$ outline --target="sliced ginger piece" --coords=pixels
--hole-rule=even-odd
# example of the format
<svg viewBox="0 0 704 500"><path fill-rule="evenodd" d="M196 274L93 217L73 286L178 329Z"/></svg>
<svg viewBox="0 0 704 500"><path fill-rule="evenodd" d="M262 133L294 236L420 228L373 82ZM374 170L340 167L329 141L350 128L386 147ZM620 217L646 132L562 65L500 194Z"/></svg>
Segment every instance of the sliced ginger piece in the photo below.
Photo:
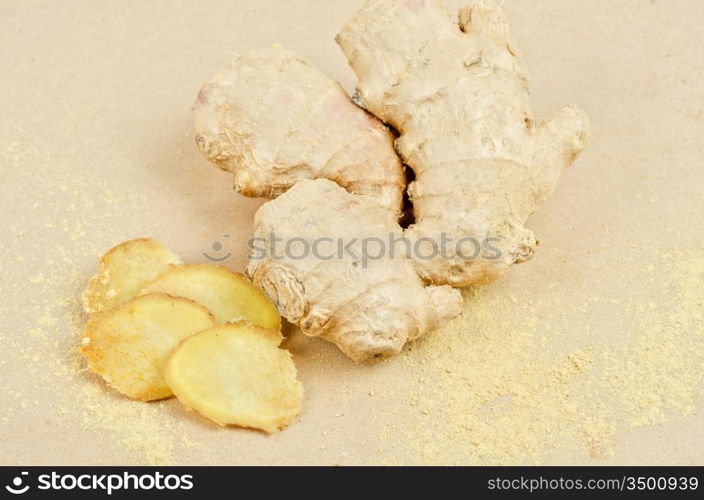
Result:
<svg viewBox="0 0 704 500"><path fill-rule="evenodd" d="M214 326L214 318L206 308L188 299L160 294L152 294L139 297L117 307L92 316L86 324L79 352L87 359L89 371L98 374L111 386L120 392L132 398L145 401L170 397L172 393L163 377L163 366L170 352L185 338L197 332Z"/></svg>
<svg viewBox="0 0 704 500"><path fill-rule="evenodd" d="M174 296L186 297L205 306L214 314L217 323L246 321L258 326L276 331L280 329L280 316L274 305L263 292L256 288L242 275L220 266L209 264L197 264L173 267L161 275L152 283L143 289L142 294L153 293L164 293Z"/></svg>
<svg viewBox="0 0 704 500"><path fill-rule="evenodd" d="M97 274L91 280L84 294L84 310L90 314L112 308L130 300L136 296L144 286L152 281L170 266L181 264L180 258L159 242L152 239L141 238L127 241L120 244L108 251L101 257Z"/></svg>
<svg viewBox="0 0 704 500"><path fill-rule="evenodd" d="M280 333L241 322L215 327L201 332L186 339L172 352L166 363L165 378L172 391L183 404L221 425L234 425L259 429L269 433L285 428L300 411L303 390L302 385L296 378L296 369L289 352L278 347L284 338Z"/></svg>

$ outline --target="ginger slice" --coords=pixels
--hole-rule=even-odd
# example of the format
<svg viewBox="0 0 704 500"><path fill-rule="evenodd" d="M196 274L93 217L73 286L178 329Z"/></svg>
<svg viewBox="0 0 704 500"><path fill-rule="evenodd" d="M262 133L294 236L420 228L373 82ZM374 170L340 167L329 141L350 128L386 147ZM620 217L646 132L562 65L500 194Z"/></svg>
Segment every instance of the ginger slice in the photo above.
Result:
<svg viewBox="0 0 704 500"><path fill-rule="evenodd" d="M170 266L181 264L181 259L161 243L152 239L142 238L123 242L107 252L101 257L97 274L91 280L84 294L83 299L84 310L90 314L112 308L134 298L145 285L152 281Z"/></svg>
<svg viewBox="0 0 704 500"><path fill-rule="evenodd" d="M174 296L185 297L203 305L214 314L217 323L224 323L240 321L246 321L261 327L278 331L281 325L280 316L273 304L264 293L255 287L242 275L223 267L211 264L197 264L172 267L143 289L141 294L164 293Z"/></svg>
<svg viewBox="0 0 704 500"><path fill-rule="evenodd" d="M96 314L90 318L86 324L79 350L87 361L89 371L98 374L111 386L126 396L143 401L167 398L172 394L163 377L163 367L168 355L183 339L197 332L211 327L214 323L212 314L204 307L188 299L159 294L151 294L138 297L115 308Z"/></svg>
<svg viewBox="0 0 704 500"><path fill-rule="evenodd" d="M222 426L233 425L258 429L271 433L287 427L300 411L303 391L302 385L296 378L296 369L289 352L278 347L283 339L281 333L264 329L245 323L232 323L203 331L184 340L169 356L165 370L165 378L172 391L183 404Z"/></svg>

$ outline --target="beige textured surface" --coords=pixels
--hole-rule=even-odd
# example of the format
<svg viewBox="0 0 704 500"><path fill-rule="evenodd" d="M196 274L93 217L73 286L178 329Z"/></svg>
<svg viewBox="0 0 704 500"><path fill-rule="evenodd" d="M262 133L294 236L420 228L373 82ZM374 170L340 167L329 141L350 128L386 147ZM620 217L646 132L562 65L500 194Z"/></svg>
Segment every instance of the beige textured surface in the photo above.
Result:
<svg viewBox="0 0 704 500"><path fill-rule="evenodd" d="M542 241L535 260L512 269L502 281L467 293L468 305L462 318L418 344L402 356L374 366L355 366L325 342L286 332L306 391L302 416L285 432L275 435L212 426L172 401L146 404L125 400L82 371L75 353L80 328L79 297L102 252L120 241L139 236L159 238L187 261L201 262L214 241L221 241L228 266L241 271L257 201L240 197L230 191L230 176L207 164L194 146L191 107L199 86L237 53L279 41L302 54L350 90L354 79L332 37L360 2L346 1L61 2L0 0L0 280L0 462L33 464L210 463L704 463L702 378L704 371L704 236L700 228L704 215L704 60L697 31L704 21L704 4L695 0L515 0L507 2L518 46L530 71L536 114L541 117L570 101L590 112L594 131L590 146L530 224Z"/></svg>

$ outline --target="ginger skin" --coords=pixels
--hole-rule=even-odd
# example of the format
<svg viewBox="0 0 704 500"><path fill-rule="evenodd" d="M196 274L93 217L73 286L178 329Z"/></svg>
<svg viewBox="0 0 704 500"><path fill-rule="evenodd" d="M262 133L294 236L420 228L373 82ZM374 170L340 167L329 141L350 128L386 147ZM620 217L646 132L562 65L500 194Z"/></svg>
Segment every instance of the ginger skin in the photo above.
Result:
<svg viewBox="0 0 704 500"><path fill-rule="evenodd" d="M288 245L299 241L302 248L292 245L289 252L268 251L261 255L251 255L246 273L253 283L267 294L287 320L298 325L306 335L322 337L336 344L344 353L357 362L398 353L406 342L438 327L461 312L462 294L448 286L424 286L411 261L403 251L387 253L381 258L365 262L347 253L328 259L327 254L336 251L336 242L371 241L388 241L390 235L400 239L402 232L396 220L394 211L381 206L369 196L351 194L332 182L321 179L301 181L279 197L262 205L255 216L255 238L259 249L271 249L273 238ZM300 252L307 246L308 254L300 259ZM315 244L319 255L311 252Z"/></svg>
<svg viewBox="0 0 704 500"><path fill-rule="evenodd" d="M452 17L441 0L368 0L366 6L339 32L337 40L359 79L359 96L366 109L399 131L395 149L416 176L408 191L414 207L415 222L405 233L397 223L405 184L403 166L396 155L392 134L378 121L353 104L340 87L289 51L270 49L240 56L231 69L223 71L201 90L196 106L197 143L207 158L235 174L235 189L246 195L276 198L261 206L255 217L255 240L261 250L282 242L289 251L250 255L246 276L274 302L279 312L307 335L325 337L356 362L398 353L405 344L460 314L462 296L454 288L498 278L514 263L532 258L538 239L524 224L556 186L560 174L584 147L589 128L588 117L575 107L566 107L538 127L530 107L527 77L513 47L505 14L494 0L478 0ZM310 250L325 239L327 243L399 239L405 234L414 251L400 251L365 262L347 253L323 259ZM477 246L492 249L491 257L474 255ZM443 241L452 243L428 258L430 251ZM471 242L469 259L461 242Z"/></svg>
<svg viewBox="0 0 704 500"><path fill-rule="evenodd" d="M364 8L338 32L337 40L357 76L359 95L366 108L401 133L395 145L404 162L414 170L417 179L408 187L416 220L407 233L411 241L440 241L443 234L455 241L473 241L467 249L451 247L433 259L415 259L419 273L426 282L460 287L501 277L510 265L530 259L537 248L537 237L523 225L556 186L561 171L571 164L584 147L589 128L588 116L576 107L566 107L537 127L530 107L528 84L524 69L515 52L504 10L493 0L476 0L453 18L440 0L368 0ZM487 242L500 251L500 258L469 258L475 245Z"/></svg>
<svg viewBox="0 0 704 500"><path fill-rule="evenodd" d="M301 179L329 178L352 193L370 195L399 214L406 185L404 169L393 147L394 136L381 122L353 103L337 82L330 79L294 53L286 49L274 47L248 53L237 58L231 67L221 71L201 89L195 104L196 142L204 156L221 168L234 174L234 189L245 196L275 198Z"/></svg>

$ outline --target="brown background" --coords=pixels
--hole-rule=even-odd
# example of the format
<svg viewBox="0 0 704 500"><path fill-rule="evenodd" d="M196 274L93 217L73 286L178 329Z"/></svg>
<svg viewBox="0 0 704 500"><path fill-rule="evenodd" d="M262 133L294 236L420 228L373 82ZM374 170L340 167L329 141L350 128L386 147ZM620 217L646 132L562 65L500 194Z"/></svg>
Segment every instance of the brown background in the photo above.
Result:
<svg viewBox="0 0 704 500"><path fill-rule="evenodd" d="M533 261L513 269L501 283L491 285L483 293L481 307L470 304L462 319L400 357L374 366L354 366L325 342L303 338L291 328L289 342L306 389L303 413L290 429L274 436L239 429L220 429L184 411L175 400L151 405L128 401L82 370L74 352L82 320L76 300L94 270L98 255L123 239L150 236L164 241L188 262L205 261L204 255L231 254L227 265L242 269L257 201L237 196L230 188L230 177L204 161L193 143L191 105L199 87L234 54L278 42L300 53L352 91L354 76L332 38L360 1L0 1L0 462L25 464L220 463L704 463L704 412L702 412L702 264L704 202L704 55L700 27L704 24L704 4L696 0L514 0L507 2L518 46L530 71L535 106L539 118L565 104L576 103L591 113L594 131L588 151L566 172L556 193L529 223L541 238L541 250ZM447 376L470 367L460 365L484 362L491 377L492 360L454 353L443 358L448 335L456 335L467 350L478 337L496 343L498 369L507 370L501 385L518 406L502 410L506 417L465 426L474 419L472 405L447 394L480 394L482 381L464 377L467 388L444 382L438 368L447 359ZM544 366L509 374L515 358L506 353L513 345L529 350L540 337L540 356L577 348L591 352L596 362L584 373L566 381L557 376L549 389L521 383ZM445 438L461 444L452 448L434 450ZM609 397L586 393L610 386ZM534 325L524 334L510 325ZM553 426L530 429L536 419ZM499 317L495 331L481 331ZM225 245L219 254L210 245Z"/></svg>

